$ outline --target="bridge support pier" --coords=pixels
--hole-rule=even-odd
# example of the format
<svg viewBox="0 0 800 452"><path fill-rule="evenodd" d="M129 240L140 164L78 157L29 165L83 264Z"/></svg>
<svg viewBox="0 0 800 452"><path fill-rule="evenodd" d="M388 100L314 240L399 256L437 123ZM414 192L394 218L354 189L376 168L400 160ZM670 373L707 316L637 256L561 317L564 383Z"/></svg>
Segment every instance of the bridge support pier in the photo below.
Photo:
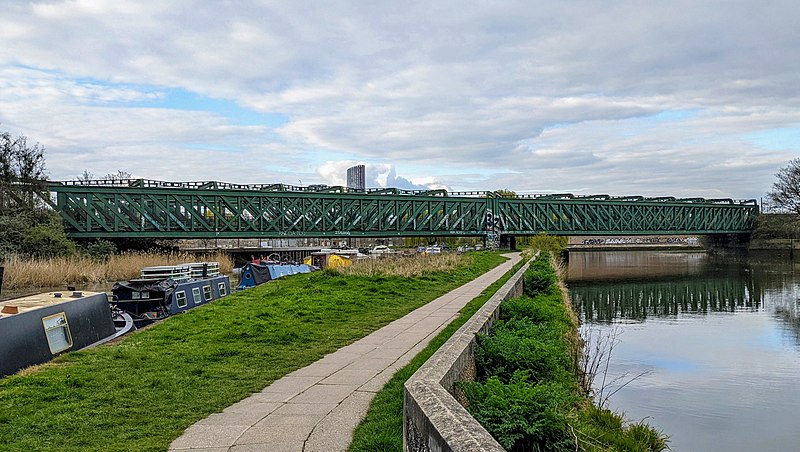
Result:
<svg viewBox="0 0 800 452"><path fill-rule="evenodd" d="M500 235L500 247L504 249L516 250L516 237L512 235Z"/></svg>
<svg viewBox="0 0 800 452"><path fill-rule="evenodd" d="M703 238L703 241L707 248L726 249L744 249L748 247L750 239L750 234L717 234L715 235L708 235Z"/></svg>

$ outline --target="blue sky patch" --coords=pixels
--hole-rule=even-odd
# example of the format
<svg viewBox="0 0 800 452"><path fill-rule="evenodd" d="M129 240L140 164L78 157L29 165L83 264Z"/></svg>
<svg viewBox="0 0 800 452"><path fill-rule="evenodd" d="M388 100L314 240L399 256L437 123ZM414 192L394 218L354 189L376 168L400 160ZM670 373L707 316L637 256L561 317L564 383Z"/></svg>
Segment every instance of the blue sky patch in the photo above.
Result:
<svg viewBox="0 0 800 452"><path fill-rule="evenodd" d="M204 111L228 118L233 122L239 125L249 126L262 125L274 128L286 124L289 120L288 116L278 113L263 113L243 107L232 101L207 97L181 89L170 89L162 92L166 95L152 101L144 102L137 102L138 106L144 106L154 108L162 108L193 111Z"/></svg>
<svg viewBox="0 0 800 452"><path fill-rule="evenodd" d="M79 86L92 89L127 90L141 94L137 99L127 100L107 100L98 95L84 100L88 105L136 108L156 108L191 111L201 111L227 118L234 124L244 126L267 126L273 128L286 124L290 119L287 115L273 112L264 113L240 106L236 101L209 97L180 88L171 88L140 84L118 83L91 77L75 77L63 72L24 65L14 65L17 67L52 75L65 80L70 81Z"/></svg>
<svg viewBox="0 0 800 452"><path fill-rule="evenodd" d="M755 145L768 150L791 150L795 151L800 150L800 128L795 127L793 128L778 128L765 130L744 135L745 140Z"/></svg>
<svg viewBox="0 0 800 452"><path fill-rule="evenodd" d="M666 122L682 121L695 118L700 114L700 110L696 109L687 109L685 110L671 110L663 111L653 115L643 118L644 120L657 123Z"/></svg>

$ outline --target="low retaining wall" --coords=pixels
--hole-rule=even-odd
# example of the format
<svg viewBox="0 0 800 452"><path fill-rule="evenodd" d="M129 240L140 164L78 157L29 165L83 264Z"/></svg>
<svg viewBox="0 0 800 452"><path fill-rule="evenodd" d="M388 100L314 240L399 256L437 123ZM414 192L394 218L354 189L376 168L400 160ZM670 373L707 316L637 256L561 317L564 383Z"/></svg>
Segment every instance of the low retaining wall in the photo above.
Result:
<svg viewBox="0 0 800 452"><path fill-rule="evenodd" d="M474 379L475 371L474 350L476 345L475 334L480 333L487 334L493 322L498 319L500 303L504 300L522 295L524 273L530 265L530 261L524 265L475 314L406 381L404 391L404 450L408 452L485 451L504 451L503 447L474 419L453 395L455 382Z"/></svg>

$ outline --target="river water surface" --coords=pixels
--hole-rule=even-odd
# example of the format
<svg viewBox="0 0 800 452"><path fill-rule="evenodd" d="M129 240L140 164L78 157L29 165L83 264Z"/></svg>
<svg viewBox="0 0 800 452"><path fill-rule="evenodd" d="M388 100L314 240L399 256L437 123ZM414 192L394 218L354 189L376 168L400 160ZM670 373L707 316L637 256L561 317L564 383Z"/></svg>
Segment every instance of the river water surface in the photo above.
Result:
<svg viewBox="0 0 800 452"><path fill-rule="evenodd" d="M570 252L568 284L572 301L583 322L583 333L597 338L617 334L606 377L606 389L602 388L603 374L595 379L595 391L606 396L632 377L645 373L608 398L608 407L625 414L629 420L645 420L671 437L670 446L673 451L800 451L800 266L786 256L766 255L751 256L647 251L619 252ZM622 374L628 376L613 386L607 383Z"/></svg>

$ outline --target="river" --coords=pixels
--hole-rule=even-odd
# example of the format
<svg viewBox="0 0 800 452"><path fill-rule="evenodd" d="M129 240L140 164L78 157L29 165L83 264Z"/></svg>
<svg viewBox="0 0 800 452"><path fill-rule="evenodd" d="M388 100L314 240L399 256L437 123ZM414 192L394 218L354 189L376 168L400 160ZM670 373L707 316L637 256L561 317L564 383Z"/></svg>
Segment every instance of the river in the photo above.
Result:
<svg viewBox="0 0 800 452"><path fill-rule="evenodd" d="M607 372L601 372L595 379L594 390L604 398L617 389L608 399L608 407L625 414L628 419L645 421L670 436L670 448L676 452L699 451L800 451L800 315L800 264L780 255L750 255L639 251L622 252L605 251L569 253L568 285L572 302L582 320L582 332L585 337L602 338L616 337ZM608 383L621 376L615 385Z"/></svg>

